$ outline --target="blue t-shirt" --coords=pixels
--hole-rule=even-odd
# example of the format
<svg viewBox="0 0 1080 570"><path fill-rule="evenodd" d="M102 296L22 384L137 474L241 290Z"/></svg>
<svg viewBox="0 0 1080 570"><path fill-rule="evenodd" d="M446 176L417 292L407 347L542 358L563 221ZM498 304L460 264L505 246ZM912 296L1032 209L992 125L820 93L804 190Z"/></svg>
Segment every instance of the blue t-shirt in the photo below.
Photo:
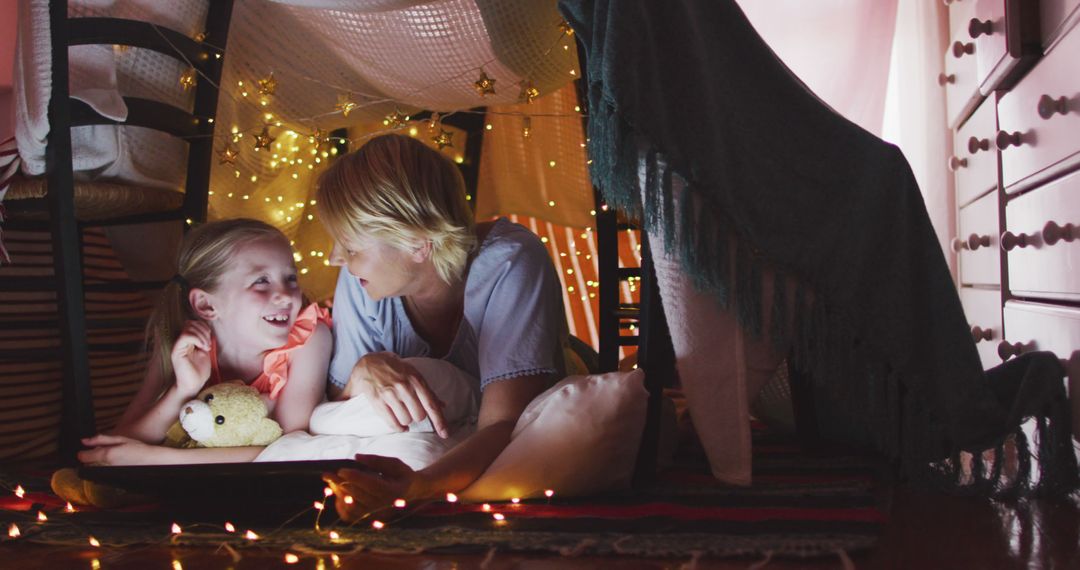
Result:
<svg viewBox="0 0 1080 570"><path fill-rule="evenodd" d="M468 270L465 285L464 317L448 352L443 358L478 380L479 391L492 382L529 375L544 374L561 377L565 374L563 351L566 327L560 282L545 247L536 235L522 226L500 217L483 240ZM333 306L334 351L329 370L329 379L335 386L344 387L356 362L368 352L388 351L403 357L431 356L429 344L415 332L404 308L401 297L388 297L376 302L370 299L358 281L343 267L339 275Z"/></svg>

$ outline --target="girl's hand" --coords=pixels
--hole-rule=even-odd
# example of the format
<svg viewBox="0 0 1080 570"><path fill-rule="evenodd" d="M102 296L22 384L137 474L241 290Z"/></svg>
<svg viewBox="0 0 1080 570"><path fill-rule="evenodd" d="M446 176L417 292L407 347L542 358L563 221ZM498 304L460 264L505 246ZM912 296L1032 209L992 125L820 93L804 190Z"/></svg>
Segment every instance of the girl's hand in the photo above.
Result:
<svg viewBox="0 0 1080 570"><path fill-rule="evenodd" d="M185 324L173 347L171 359L176 379L176 387L181 396L187 399L194 398L203 387L210 376L211 370L210 354L211 342L211 330L209 324L203 321L189 320Z"/></svg>
<svg viewBox="0 0 1080 570"><path fill-rule="evenodd" d="M419 372L395 354L387 352L367 353L354 367L347 385L342 394L342 399L362 394L371 401L374 409L390 426L404 432L410 424L430 418L437 434L446 439L449 433L442 411L444 404L430 389Z"/></svg>
<svg viewBox="0 0 1080 570"><path fill-rule="evenodd" d="M396 499L412 500L420 497L419 488L422 482L421 476L399 459L374 455L356 454L355 460L363 470L347 468L340 469L335 473L323 473L323 479L335 493L335 507L340 517L347 521L354 522L366 516L393 505ZM351 501L347 502L345 497L351 497Z"/></svg>
<svg viewBox="0 0 1080 570"><path fill-rule="evenodd" d="M83 444L92 448L78 452L77 457L83 464L110 465L132 465L149 464L152 456L151 450L154 446L145 443L128 437L100 434L90 438L85 438L81 440Z"/></svg>

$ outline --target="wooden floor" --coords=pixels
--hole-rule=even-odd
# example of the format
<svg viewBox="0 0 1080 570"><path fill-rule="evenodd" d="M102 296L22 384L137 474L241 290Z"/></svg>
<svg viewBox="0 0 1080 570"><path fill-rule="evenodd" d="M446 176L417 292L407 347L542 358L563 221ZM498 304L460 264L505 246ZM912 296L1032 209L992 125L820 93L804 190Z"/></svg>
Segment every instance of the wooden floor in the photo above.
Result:
<svg viewBox="0 0 1080 570"><path fill-rule="evenodd" d="M1062 502L1036 501L1018 506L997 505L985 499L930 495L901 489L896 492L891 520L877 548L871 551L849 555L852 567L871 569L1080 569L1080 498ZM302 557L294 564L286 564L283 552L244 550L242 559L236 563L225 551L174 549L165 546L97 551L92 548L65 550L9 542L0 545L0 567L16 569L46 568L119 569L187 569L336 568L331 558ZM687 568L720 569L749 568L761 559L692 559L642 560L623 558L569 558L553 556L498 555L486 560L484 556L395 556L362 554L341 557L338 568L421 569L425 570L481 568L498 569L676 569ZM839 555L810 561L772 560L760 568L774 569L811 568L845 568L845 561Z"/></svg>

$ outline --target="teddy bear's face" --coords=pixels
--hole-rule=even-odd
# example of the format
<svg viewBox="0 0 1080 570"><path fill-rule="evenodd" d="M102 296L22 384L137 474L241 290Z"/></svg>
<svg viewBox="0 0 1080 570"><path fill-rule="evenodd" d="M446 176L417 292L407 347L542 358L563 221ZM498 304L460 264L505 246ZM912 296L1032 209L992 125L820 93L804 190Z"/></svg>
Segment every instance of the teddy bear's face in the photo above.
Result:
<svg viewBox="0 0 1080 570"><path fill-rule="evenodd" d="M189 436L202 447L230 447L254 445L266 445L281 435L281 427L267 416L267 408L256 390L241 383L221 383L205 389L196 398L181 407L180 423Z"/></svg>

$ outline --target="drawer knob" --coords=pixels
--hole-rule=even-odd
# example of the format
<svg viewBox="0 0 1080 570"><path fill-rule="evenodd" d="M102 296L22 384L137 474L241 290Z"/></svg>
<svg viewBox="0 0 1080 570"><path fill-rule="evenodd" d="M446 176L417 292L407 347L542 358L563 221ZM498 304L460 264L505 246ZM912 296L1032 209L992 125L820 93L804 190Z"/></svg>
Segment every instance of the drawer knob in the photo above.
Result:
<svg viewBox="0 0 1080 570"><path fill-rule="evenodd" d="M1059 113L1065 116L1068 112L1068 100L1064 95L1056 99L1048 95L1044 94L1040 98L1037 105L1037 110L1040 117L1045 120L1052 118L1054 114Z"/></svg>
<svg viewBox="0 0 1080 570"><path fill-rule="evenodd" d="M1080 234L1077 227L1073 224L1069 223L1062 226L1053 221L1048 221L1045 225L1042 231L1042 236L1045 243L1050 246L1055 245L1058 241L1073 242Z"/></svg>
<svg viewBox="0 0 1080 570"><path fill-rule="evenodd" d="M989 235L985 235L981 236L974 233L968 237L967 244L968 248L973 251L978 249L981 247L990 247L991 243L991 239Z"/></svg>
<svg viewBox="0 0 1080 570"><path fill-rule="evenodd" d="M1000 358L1004 361L1014 356L1018 356L1022 354L1026 347L1025 343L1011 343L1003 339L997 346L997 351Z"/></svg>
<svg viewBox="0 0 1080 570"><path fill-rule="evenodd" d="M940 73L937 80L940 86L944 86L947 84L954 84L956 81L956 74L950 74Z"/></svg>
<svg viewBox="0 0 1080 570"><path fill-rule="evenodd" d="M948 167L950 171L956 171L961 168L968 167L968 160L965 158L960 158L955 156L951 156L948 161Z"/></svg>
<svg viewBox="0 0 1080 570"><path fill-rule="evenodd" d="M1014 234L1010 231L1006 231L1001 236L1000 242L1002 248L1006 251L1010 251L1016 247L1023 248L1032 245L1033 241L1029 235L1024 233Z"/></svg>
<svg viewBox="0 0 1080 570"><path fill-rule="evenodd" d="M1018 130L1011 133L1002 130L997 133L995 142L998 149L1003 151L1011 146L1015 146L1019 147L1023 144L1022 135Z"/></svg>
<svg viewBox="0 0 1080 570"><path fill-rule="evenodd" d="M985 329L978 326L971 326L971 333L973 340L977 343L984 341L989 341L993 339L993 330L989 328Z"/></svg>
<svg viewBox="0 0 1080 570"><path fill-rule="evenodd" d="M989 139L980 139L974 136L969 138L968 145L969 153L973 155L980 151L986 151L990 149L990 143Z"/></svg>
<svg viewBox="0 0 1080 570"><path fill-rule="evenodd" d="M965 54L969 55L975 53L975 44L970 42L966 43L957 41L952 45L952 52L955 58L962 58Z"/></svg>
<svg viewBox="0 0 1080 570"><path fill-rule="evenodd" d="M981 35L992 35L993 31L993 23L991 20L981 21L977 18L972 18L969 23L968 30L970 37L974 39L979 37Z"/></svg>
<svg viewBox="0 0 1080 570"><path fill-rule="evenodd" d="M953 251L958 252L969 248L967 241L959 238L954 238L951 243Z"/></svg>

